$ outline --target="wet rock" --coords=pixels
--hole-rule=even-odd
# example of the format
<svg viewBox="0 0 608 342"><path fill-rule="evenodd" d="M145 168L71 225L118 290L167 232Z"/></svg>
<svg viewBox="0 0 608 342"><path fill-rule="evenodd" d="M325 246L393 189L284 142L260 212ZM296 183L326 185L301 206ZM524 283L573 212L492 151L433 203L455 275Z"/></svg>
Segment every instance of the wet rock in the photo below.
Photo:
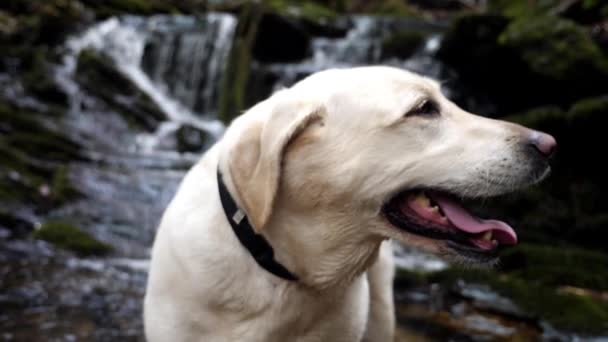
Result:
<svg viewBox="0 0 608 342"><path fill-rule="evenodd" d="M9 40L15 43L20 44L55 46L62 42L68 34L72 32L81 25L86 16L85 11L81 3L75 0L56 0L41 2L22 2L21 1L3 1L0 5L0 9L5 11L17 19L17 28L10 33Z"/></svg>
<svg viewBox="0 0 608 342"><path fill-rule="evenodd" d="M488 2L488 10L492 13L498 13L506 16L515 18L548 13L557 14L568 8L563 6L572 6L566 2L557 0L537 1L532 2L525 0L496 0Z"/></svg>
<svg viewBox="0 0 608 342"><path fill-rule="evenodd" d="M596 95L606 91L606 85L608 81L608 60L584 28L569 20L547 15L523 16L514 20L500 15L472 15L459 18L446 34L442 46L438 52L438 56L457 71L463 81L476 93L489 96L499 106L499 115L549 103L554 103L564 106L581 97Z"/></svg>
<svg viewBox="0 0 608 342"><path fill-rule="evenodd" d="M30 243L24 248L22 241L12 240L0 245L0 304L3 310L0 314L0 330L3 334L0 339L10 334L16 341L38 341L43 340L66 341L143 341L142 312L142 301L144 294L146 273L137 271L118 269L98 259L86 259L74 258L70 253L55 249L50 253L45 249L48 244L38 243Z"/></svg>
<svg viewBox="0 0 608 342"><path fill-rule="evenodd" d="M203 148L208 146L211 140L208 133L190 125L183 125L176 131L177 149L180 152L200 152Z"/></svg>
<svg viewBox="0 0 608 342"><path fill-rule="evenodd" d="M266 14L262 18L257 29L257 34L253 44L252 53L253 57L257 60L264 63L293 62L306 58L309 54L310 37L298 21L273 14Z"/></svg>
<svg viewBox="0 0 608 342"><path fill-rule="evenodd" d="M31 223L16 216L11 213L3 211L0 211L0 228L6 229L9 233L8 238L20 238L24 237L30 233L33 229L33 225Z"/></svg>
<svg viewBox="0 0 608 342"><path fill-rule="evenodd" d="M46 117L40 113L35 113L12 106L0 104L0 117L2 122L0 126L0 161L4 167L0 171L0 198L10 203L23 202L42 204L53 206L58 204L72 193L67 177L61 175L60 164L74 160L84 160L80 146L55 129L44 124ZM56 176L56 188L52 194L45 194L38 191L43 186L50 186ZM60 197L53 197L60 193Z"/></svg>
<svg viewBox="0 0 608 342"><path fill-rule="evenodd" d="M560 293L556 287L541 283L535 279L528 280L520 277L516 274L507 273L497 274L493 272L469 270L458 268L433 273L427 276L429 281L451 287L460 282L480 284L486 284L495 292L510 299L533 321L537 321L541 317L560 329L582 332L589 334L602 334L608 327L605 322L608 322L608 303L595 301L592 297ZM534 270L535 265L530 265L530 275L539 274L548 270Z"/></svg>
<svg viewBox="0 0 608 342"><path fill-rule="evenodd" d="M416 31L407 30L396 32L385 38L382 42L382 59L392 58L407 59L417 51L423 44L425 40L424 34Z"/></svg>
<svg viewBox="0 0 608 342"><path fill-rule="evenodd" d="M47 241L59 247L76 252L77 254L85 256L90 255L101 255L109 253L112 249L112 247L96 239L84 231L68 223L60 221L48 221L35 231L33 235L36 238Z"/></svg>
<svg viewBox="0 0 608 342"><path fill-rule="evenodd" d="M498 44L498 38L509 23L509 19L501 15L490 14L486 15L466 15L455 20L444 36L441 46L437 53L437 57L458 72L461 83L470 89L470 93L474 93L476 97L488 97L494 102L500 102L500 108L505 110L504 114L514 111L512 102L522 100L513 94L512 84L518 84L522 77L529 79L530 75L522 75L521 70L525 70L525 66L511 50ZM456 102L466 107L466 99L455 98ZM510 94L508 102L505 97L506 93ZM521 108L526 106L514 106Z"/></svg>
<svg viewBox="0 0 608 342"><path fill-rule="evenodd" d="M151 98L141 90L136 87L129 79L117 70L114 64L110 59L103 56L92 50L84 50L79 54L76 78L86 90L98 96L108 103L118 113L122 115L127 122L135 127L151 131L157 127L158 123L166 118L165 114L159 109Z"/></svg>
<svg viewBox="0 0 608 342"><path fill-rule="evenodd" d="M525 321L530 320L530 316L526 314L515 304L509 299L500 295L492 290L489 286L480 284L468 284L464 282L457 282L453 289L455 291L460 295L472 301L472 307L489 312L497 313Z"/></svg>
<svg viewBox="0 0 608 342"><path fill-rule="evenodd" d="M300 24L305 31L310 35L316 37L323 37L336 39L345 37L348 31L350 26L349 21L345 18L334 18L327 21L318 21L303 19Z"/></svg>
<svg viewBox="0 0 608 342"><path fill-rule="evenodd" d="M500 44L513 50L525 63L532 72L551 81L566 82L571 82L579 87L599 87L606 90L606 84L597 83L603 80L608 80L608 61L585 30L571 21L551 16L539 16L534 18L524 18L518 19L509 24L498 40Z"/></svg>
<svg viewBox="0 0 608 342"><path fill-rule="evenodd" d="M259 23L263 16L264 12L263 8L255 4L250 3L246 3L240 13L233 45L231 49L221 82L218 110L218 118L226 124L230 123L245 107L246 96L245 93L249 79L253 53L253 47L257 36Z"/></svg>
<svg viewBox="0 0 608 342"><path fill-rule="evenodd" d="M522 244L504 252L501 261L501 268L505 271L520 278L550 286L568 285L579 287L596 289L602 291L608 291L608 256L601 253L571 247L567 249L563 248L528 244Z"/></svg>
<svg viewBox="0 0 608 342"><path fill-rule="evenodd" d="M92 9L98 18L106 18L112 16L120 15L125 13L143 15L152 15L162 13L177 13L181 11L188 11L193 14L198 13L202 13L206 7L204 2L193 0L170 1L154 0L81 0L83 4Z"/></svg>

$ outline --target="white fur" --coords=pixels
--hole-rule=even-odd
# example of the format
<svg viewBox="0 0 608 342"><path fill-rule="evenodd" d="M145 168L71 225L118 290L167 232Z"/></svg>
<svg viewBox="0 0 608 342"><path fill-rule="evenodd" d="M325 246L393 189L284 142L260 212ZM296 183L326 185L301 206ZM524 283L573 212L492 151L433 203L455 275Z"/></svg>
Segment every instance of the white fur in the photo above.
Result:
<svg viewBox="0 0 608 342"><path fill-rule="evenodd" d="M498 194L529 182L530 167L518 147L525 129L511 124L479 117L463 111L442 95L436 82L408 72L388 67L365 67L353 69L330 70L316 74L258 104L234 121L224 136L187 175L162 219L154 245L145 306L146 335L149 341L389 341L393 339L395 325L392 292L393 262L388 237L441 254L445 253L442 243L396 230L387 223L379 211L383 203L399 190L424 186L448 188L464 195L477 196ZM257 231L268 239L275 251L275 258L300 278L298 282L285 281L263 270L240 244L228 223L220 203L216 179L218 164L233 197L246 212ZM437 118L404 115L424 99L433 99L442 110Z"/></svg>

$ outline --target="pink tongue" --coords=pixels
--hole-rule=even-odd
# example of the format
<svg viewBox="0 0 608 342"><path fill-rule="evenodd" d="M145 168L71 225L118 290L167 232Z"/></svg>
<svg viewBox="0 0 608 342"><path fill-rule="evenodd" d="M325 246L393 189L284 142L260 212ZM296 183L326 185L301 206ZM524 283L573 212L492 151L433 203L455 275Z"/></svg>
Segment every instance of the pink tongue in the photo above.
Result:
<svg viewBox="0 0 608 342"><path fill-rule="evenodd" d="M442 211L452 224L457 228L468 233L477 234L492 230L493 238L502 244L514 245L517 244L517 236L514 230L509 225L504 222L496 220L484 220L473 216L457 203L445 197L433 195L432 198L440 206Z"/></svg>

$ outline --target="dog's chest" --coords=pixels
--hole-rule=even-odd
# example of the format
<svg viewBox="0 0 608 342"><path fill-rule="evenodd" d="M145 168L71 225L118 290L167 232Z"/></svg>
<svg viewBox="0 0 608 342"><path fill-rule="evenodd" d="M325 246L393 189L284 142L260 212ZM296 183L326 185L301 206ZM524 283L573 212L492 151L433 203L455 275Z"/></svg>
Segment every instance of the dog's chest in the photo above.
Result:
<svg viewBox="0 0 608 342"><path fill-rule="evenodd" d="M253 316L243 315L242 320L237 319L234 326L230 329L237 340L277 342L292 341L302 342L341 341L360 341L365 331L369 308L369 295L367 279L363 277L346 289L325 294L297 293L290 293L280 297L285 300L275 300L265 309Z"/></svg>

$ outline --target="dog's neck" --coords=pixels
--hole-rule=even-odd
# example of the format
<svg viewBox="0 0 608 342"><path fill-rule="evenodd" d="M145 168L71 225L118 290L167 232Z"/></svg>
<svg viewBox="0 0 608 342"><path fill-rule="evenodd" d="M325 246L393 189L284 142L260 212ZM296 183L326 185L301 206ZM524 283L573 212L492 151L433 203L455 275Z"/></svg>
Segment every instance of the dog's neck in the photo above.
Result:
<svg viewBox="0 0 608 342"><path fill-rule="evenodd" d="M325 290L337 287L347 286L368 269L377 258L380 246L384 238L362 234L360 227L349 227L347 222L353 221L334 217L330 218L323 216L311 218L309 214L300 216L296 213L287 211L273 215L268 226L264 229L263 234L273 247L275 251L275 258L282 264L298 276L300 284L319 290ZM336 228L330 229L325 226L329 222L335 224Z"/></svg>
<svg viewBox="0 0 608 342"><path fill-rule="evenodd" d="M299 212L286 206L279 212L274 212L271 217L267 226L257 233L267 240L274 252L274 260L298 278L298 284L317 290L325 290L348 285L367 270L377 258L380 246L384 238L364 233L365 229L352 226L352 220L342 215L339 210L327 210L311 216L309 212ZM228 190L232 195L236 193L231 177L224 173L223 179ZM240 205L239 197L234 197L236 204ZM279 193L277 201L285 201ZM226 169L220 162L220 172ZM329 221L335 227L326 227Z"/></svg>

